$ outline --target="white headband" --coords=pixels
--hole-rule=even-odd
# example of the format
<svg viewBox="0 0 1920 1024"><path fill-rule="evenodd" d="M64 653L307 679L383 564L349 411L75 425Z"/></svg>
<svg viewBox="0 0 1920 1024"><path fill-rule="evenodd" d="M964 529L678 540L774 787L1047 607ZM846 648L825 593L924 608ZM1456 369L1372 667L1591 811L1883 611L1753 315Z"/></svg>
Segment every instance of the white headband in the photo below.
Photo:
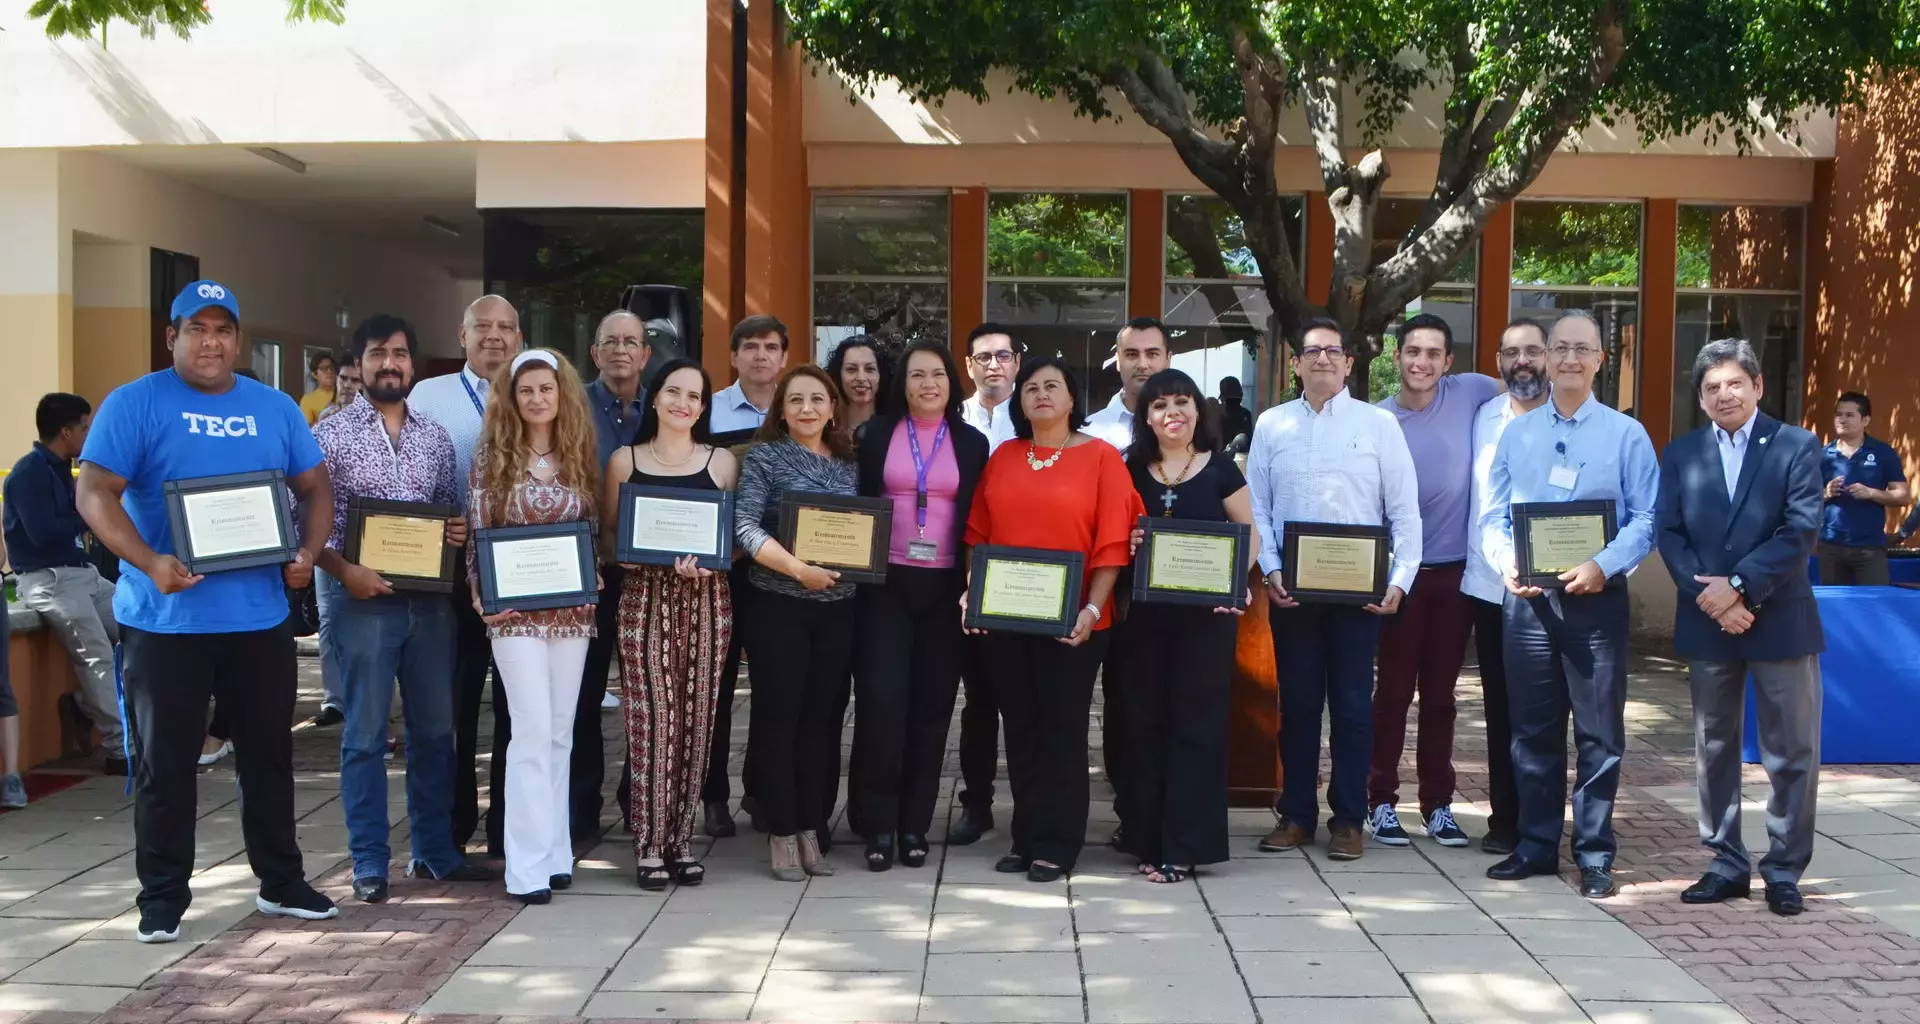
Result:
<svg viewBox="0 0 1920 1024"><path fill-rule="evenodd" d="M511 365L509 377L515 376L528 361L540 361L557 372L558 364L553 354L543 349L529 349L516 356Z"/></svg>

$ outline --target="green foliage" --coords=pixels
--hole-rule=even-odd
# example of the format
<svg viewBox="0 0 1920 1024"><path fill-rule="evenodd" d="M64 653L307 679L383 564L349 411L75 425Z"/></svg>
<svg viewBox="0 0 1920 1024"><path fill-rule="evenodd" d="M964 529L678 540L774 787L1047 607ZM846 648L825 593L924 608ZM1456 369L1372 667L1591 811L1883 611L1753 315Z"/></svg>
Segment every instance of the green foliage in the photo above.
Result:
<svg viewBox="0 0 1920 1024"><path fill-rule="evenodd" d="M1524 202L1516 206L1512 279L1516 284L1633 287L1639 287L1640 205L1623 203L1556 203Z"/></svg>
<svg viewBox="0 0 1920 1024"><path fill-rule="evenodd" d="M205 0L36 0L28 9L28 17L44 20L46 33L51 37L91 38L98 32L104 38L107 24L116 21L134 26L144 38L153 38L162 27L184 40L196 29L211 22L211 12ZM343 23L345 0L286 0L288 22L321 22L338 24Z"/></svg>
<svg viewBox="0 0 1920 1024"><path fill-rule="evenodd" d="M988 233L988 275L992 277L1122 278L1126 275L1127 198L1119 195L1101 194L1018 193L992 195L989 204Z"/></svg>

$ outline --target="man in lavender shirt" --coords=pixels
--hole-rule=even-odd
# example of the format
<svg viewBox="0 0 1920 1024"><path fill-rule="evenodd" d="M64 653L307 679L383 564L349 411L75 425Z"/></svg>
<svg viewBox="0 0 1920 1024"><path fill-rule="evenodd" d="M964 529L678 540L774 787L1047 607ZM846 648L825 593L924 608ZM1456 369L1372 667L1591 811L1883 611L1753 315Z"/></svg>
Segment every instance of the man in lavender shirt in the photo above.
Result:
<svg viewBox="0 0 1920 1024"><path fill-rule="evenodd" d="M1428 835L1444 846L1466 846L1469 840L1449 810L1455 787L1452 753L1455 719L1454 695L1472 623L1471 609L1460 587L1468 556L1473 423L1478 408L1503 389L1498 379L1475 374L1447 375L1452 362L1452 334L1448 322L1433 314L1418 314L1397 327L1395 361L1402 377L1399 394L1376 403L1397 417L1416 465L1422 528L1422 566L1398 613L1384 621L1380 640L1374 701L1372 762L1369 774L1369 832L1381 845L1406 846L1412 841L1397 817L1398 769L1405 741L1407 713L1417 691L1420 703L1417 758L1418 796Z"/></svg>

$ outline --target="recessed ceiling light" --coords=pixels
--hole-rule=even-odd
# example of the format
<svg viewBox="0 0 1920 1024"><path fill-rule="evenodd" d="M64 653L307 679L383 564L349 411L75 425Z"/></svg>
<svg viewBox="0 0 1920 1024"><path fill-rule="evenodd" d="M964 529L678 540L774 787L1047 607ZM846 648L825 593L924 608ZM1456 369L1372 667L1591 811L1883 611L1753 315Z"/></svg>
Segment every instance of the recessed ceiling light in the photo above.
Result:
<svg viewBox="0 0 1920 1024"><path fill-rule="evenodd" d="M247 151L253 154L283 167L298 174L305 174L307 170L307 164L281 151L268 147L247 147Z"/></svg>

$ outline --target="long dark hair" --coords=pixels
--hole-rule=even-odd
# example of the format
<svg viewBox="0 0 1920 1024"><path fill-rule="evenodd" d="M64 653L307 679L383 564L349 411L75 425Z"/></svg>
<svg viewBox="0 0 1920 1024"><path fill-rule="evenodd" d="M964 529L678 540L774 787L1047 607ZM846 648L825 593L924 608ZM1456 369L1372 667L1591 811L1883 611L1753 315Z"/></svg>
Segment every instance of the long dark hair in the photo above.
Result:
<svg viewBox="0 0 1920 1024"><path fill-rule="evenodd" d="M656 404L669 377L680 370L692 369L700 373L702 405L701 411L691 430L693 440L697 443L708 443L711 431L710 424L713 396L710 376L701 363L682 357L676 357L663 364L649 381L646 390L647 399L633 444L642 444L655 438L659 431L659 417Z"/></svg>
<svg viewBox="0 0 1920 1024"><path fill-rule="evenodd" d="M892 387L889 362L879 340L867 334L862 333L849 336L839 342L829 359L825 368L833 383L833 390L842 408L852 403L842 384L844 367L847 355L852 349L867 348L873 355L879 376L874 392L875 412L884 411Z"/></svg>
<svg viewBox="0 0 1920 1024"><path fill-rule="evenodd" d="M776 442L789 436L784 419L784 403L793 381L801 377L811 378L825 386L831 399L835 404L834 412L823 433L823 440L834 457L845 460L853 459L853 450L849 431L844 420L845 405L833 380L823 368L808 364L799 364L788 369L780 379L766 416L752 437L756 443Z"/></svg>
<svg viewBox="0 0 1920 1024"><path fill-rule="evenodd" d="M1050 368L1057 370L1064 378L1070 402L1067 418L1069 431L1080 431L1086 421L1079 396L1079 380L1061 356L1049 354L1025 359L1015 379L1010 412L1016 438L1032 440L1032 426L1026 415L1020 398L1025 384L1040 370Z"/></svg>
<svg viewBox="0 0 1920 1024"><path fill-rule="evenodd" d="M880 411L905 417L909 411L907 388L908 364L915 353L930 353L936 357L947 374L949 383L947 406L944 414L949 420L962 417L963 401L960 383L960 373L949 345L942 341L923 338L908 345L900 354L893 367L890 379L883 375L882 379L888 390L879 394Z"/></svg>
<svg viewBox="0 0 1920 1024"><path fill-rule="evenodd" d="M1195 423L1190 437L1195 452L1213 452L1220 448L1219 434L1214 411L1209 408L1197 385L1189 375L1177 369L1167 369L1153 375L1143 386L1136 400L1133 424L1133 437L1126 453L1128 467L1146 467L1160 458L1160 444L1149 423L1149 412L1155 399L1183 396L1190 397L1195 407Z"/></svg>

